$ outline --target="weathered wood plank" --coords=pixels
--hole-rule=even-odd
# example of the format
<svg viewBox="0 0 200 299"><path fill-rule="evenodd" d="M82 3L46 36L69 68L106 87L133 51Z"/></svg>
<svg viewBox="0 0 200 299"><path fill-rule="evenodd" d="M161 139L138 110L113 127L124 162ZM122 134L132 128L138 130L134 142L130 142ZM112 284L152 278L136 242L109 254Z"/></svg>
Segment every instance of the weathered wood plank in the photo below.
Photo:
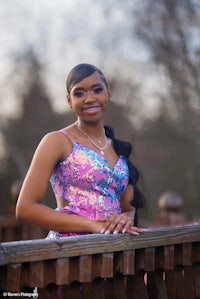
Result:
<svg viewBox="0 0 200 299"><path fill-rule="evenodd" d="M155 269L155 248L146 248L144 254L144 270L147 271L154 271Z"/></svg>
<svg viewBox="0 0 200 299"><path fill-rule="evenodd" d="M186 225L184 226L171 227L167 228L151 229L137 236L132 236L128 234L109 235L97 234L82 236L62 238L54 240L52 239L48 240L46 239L22 241L0 243L0 265L14 263L19 263L28 261L45 260L67 257L95 254L107 252L112 252L137 249L138 248L143 248L154 247L194 242L200 241L200 225ZM46 250L48 246L48 251Z"/></svg>
<svg viewBox="0 0 200 299"><path fill-rule="evenodd" d="M21 288L20 280L21 278L21 264L10 264L12 265L8 265L7 270L7 276L6 289L10 291L10 292L15 291L19 292Z"/></svg>
<svg viewBox="0 0 200 299"><path fill-rule="evenodd" d="M27 284L31 287L35 287L36 286L41 288L44 287L44 273L45 271L44 266L44 262L42 261L38 261L36 262L31 262L29 267L29 284Z"/></svg>
<svg viewBox="0 0 200 299"><path fill-rule="evenodd" d="M195 248L196 248L195 244L189 243L182 243L184 244L179 244L175 246L174 253L174 265L192 265L193 261L192 260L192 255L195 259L196 254L195 253ZM193 250L194 252L191 251Z"/></svg>
<svg viewBox="0 0 200 299"><path fill-rule="evenodd" d="M116 274L131 275L135 274L135 250L124 250L126 251L121 251L114 254L114 271Z"/></svg>
<svg viewBox="0 0 200 299"><path fill-rule="evenodd" d="M113 277L114 267L114 254L112 253L105 253L103 254L98 254L93 255L92 260L92 271L91 275L92 279L97 278L106 278Z"/></svg>
<svg viewBox="0 0 200 299"><path fill-rule="evenodd" d="M183 258L183 265L187 266L192 265L192 243L186 243L185 245L185 242L182 246Z"/></svg>
<svg viewBox="0 0 200 299"><path fill-rule="evenodd" d="M156 259L155 257L156 263L156 268L158 268L166 270L174 269L174 246L172 245L167 245L169 246L160 247L156 248Z"/></svg>
<svg viewBox="0 0 200 299"><path fill-rule="evenodd" d="M88 282L92 281L92 255L87 255L89 256L81 256L79 259L79 281L82 282Z"/></svg>
<svg viewBox="0 0 200 299"><path fill-rule="evenodd" d="M29 285L30 279L30 263L22 263L21 270L21 276L20 283L22 287L26 287L27 286L32 287ZM34 286L35 288L35 285Z"/></svg>
<svg viewBox="0 0 200 299"><path fill-rule="evenodd" d="M69 260L69 284L75 282L79 280L79 257L70 257ZM76 285L75 288L76 290Z"/></svg>
<svg viewBox="0 0 200 299"><path fill-rule="evenodd" d="M43 296L38 298L57 298L58 289L63 289L64 298L83 298L94 299L98 298L105 299L127 298L142 299L168 298L173 299L188 299L190 295L195 298L200 297L200 226L192 225L191 226L177 227L151 230L139 236L134 237L127 234L113 235L106 236L98 235L71 237L58 240L38 240L21 242L1 243L0 252L2 265L0 269L1 290L8 291L18 292L25 287L39 287ZM94 241L99 245L93 247ZM55 286L65 284L62 288Z"/></svg>
<svg viewBox="0 0 200 299"><path fill-rule="evenodd" d="M113 268L114 260L114 254L112 253L105 253L101 255L102 260L101 263L102 263L101 266L101 276L99 277L105 278L109 278L113 277L113 270L114 266Z"/></svg>
<svg viewBox="0 0 200 299"><path fill-rule="evenodd" d="M68 284L69 282L69 258L61 258L56 260L56 283L57 285L61 285Z"/></svg>
<svg viewBox="0 0 200 299"><path fill-rule="evenodd" d="M164 262L163 269L166 270L174 269L174 246L172 245L168 245L170 246L164 246Z"/></svg>
<svg viewBox="0 0 200 299"><path fill-rule="evenodd" d="M56 260L50 260L46 261L45 259L44 264L44 286L46 286L50 284L55 284L56 282Z"/></svg>
<svg viewBox="0 0 200 299"><path fill-rule="evenodd" d="M135 270L136 272L138 271L142 271L140 270L144 271L145 263L145 254L144 249L139 249L141 250L135 250Z"/></svg>
<svg viewBox="0 0 200 299"><path fill-rule="evenodd" d="M123 275L131 275L135 274L135 250L127 250L123 252L123 258L122 271Z"/></svg>

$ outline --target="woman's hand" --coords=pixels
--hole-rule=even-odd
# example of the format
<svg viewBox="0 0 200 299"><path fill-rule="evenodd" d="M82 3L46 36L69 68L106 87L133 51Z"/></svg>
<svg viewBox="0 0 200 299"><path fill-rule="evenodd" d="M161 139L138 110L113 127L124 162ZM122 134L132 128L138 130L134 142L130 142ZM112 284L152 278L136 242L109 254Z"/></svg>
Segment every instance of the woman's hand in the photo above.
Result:
<svg viewBox="0 0 200 299"><path fill-rule="evenodd" d="M122 213L120 214L113 214L109 217L105 219L98 219L97 224L98 222L98 228L100 233L104 234L108 234L129 233L132 235L140 235L138 234L142 232L146 229L139 228L135 226L134 225L135 212L136 210L135 209L130 203L133 197L134 191L133 186L129 184L123 196L121 196L120 201L120 205ZM100 229L99 227L100 224Z"/></svg>
<svg viewBox="0 0 200 299"><path fill-rule="evenodd" d="M104 225L100 232L101 233L107 234L111 234L126 233L126 232L131 234L133 235L137 235L142 232L143 232L143 229L138 227L134 226L133 222L134 222L132 218L130 216L130 212L124 212L126 213L118 214L114 214L108 218L103 220L101 219L97 220L100 222L103 222Z"/></svg>

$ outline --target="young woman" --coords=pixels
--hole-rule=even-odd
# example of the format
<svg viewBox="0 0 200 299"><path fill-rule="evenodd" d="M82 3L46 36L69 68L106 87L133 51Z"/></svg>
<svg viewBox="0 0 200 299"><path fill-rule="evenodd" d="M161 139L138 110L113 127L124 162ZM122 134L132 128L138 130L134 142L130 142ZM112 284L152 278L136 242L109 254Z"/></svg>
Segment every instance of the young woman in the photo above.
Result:
<svg viewBox="0 0 200 299"><path fill-rule="evenodd" d="M98 68L89 64L81 64L74 67L69 74L67 80L67 102L77 115L77 121L61 130L49 133L42 140L37 148L22 187L17 204L16 216L39 225L44 228L50 230L48 237L58 237L91 233L117 234L126 232L135 235L143 231L134 224L136 209L143 200L135 186L138 178L138 172L128 159L131 151L131 145L115 139L112 128L104 127L104 116L111 98L111 91L103 74ZM57 202L56 211L42 204L48 185L50 180ZM134 188L139 196L134 197Z"/></svg>

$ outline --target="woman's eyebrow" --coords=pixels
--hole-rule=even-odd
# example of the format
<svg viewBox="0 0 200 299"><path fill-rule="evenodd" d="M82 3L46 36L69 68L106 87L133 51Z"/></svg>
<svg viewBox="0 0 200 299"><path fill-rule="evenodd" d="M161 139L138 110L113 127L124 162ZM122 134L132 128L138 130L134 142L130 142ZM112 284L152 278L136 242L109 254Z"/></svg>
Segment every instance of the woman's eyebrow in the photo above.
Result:
<svg viewBox="0 0 200 299"><path fill-rule="evenodd" d="M98 83L97 83L92 86L93 88L96 87L100 86L103 87L104 85L104 84L100 82Z"/></svg>
<svg viewBox="0 0 200 299"><path fill-rule="evenodd" d="M93 88L101 86L102 88L103 84L100 82L98 83L96 83L90 86L92 87L89 88ZM75 91L80 90L84 90L85 88L80 86L79 87L75 87L74 90Z"/></svg>

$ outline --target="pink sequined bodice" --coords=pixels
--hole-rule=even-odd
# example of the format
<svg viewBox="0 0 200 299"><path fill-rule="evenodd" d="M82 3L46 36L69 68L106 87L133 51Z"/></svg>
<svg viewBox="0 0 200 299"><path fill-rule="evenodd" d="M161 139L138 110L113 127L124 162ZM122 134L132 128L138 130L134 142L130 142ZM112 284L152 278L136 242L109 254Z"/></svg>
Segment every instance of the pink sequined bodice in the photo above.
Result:
<svg viewBox="0 0 200 299"><path fill-rule="evenodd" d="M114 213L121 213L120 204L120 198L127 186L129 174L128 167L123 157L121 155L112 169L107 160L101 155L95 151L77 142L73 142L73 149L69 156L67 156L65 160L59 162L54 170L50 180L54 193L62 198L66 203L66 207L61 210L65 213L82 216L90 219L97 220L100 218L105 218Z"/></svg>

